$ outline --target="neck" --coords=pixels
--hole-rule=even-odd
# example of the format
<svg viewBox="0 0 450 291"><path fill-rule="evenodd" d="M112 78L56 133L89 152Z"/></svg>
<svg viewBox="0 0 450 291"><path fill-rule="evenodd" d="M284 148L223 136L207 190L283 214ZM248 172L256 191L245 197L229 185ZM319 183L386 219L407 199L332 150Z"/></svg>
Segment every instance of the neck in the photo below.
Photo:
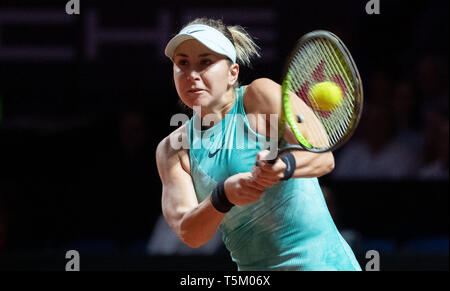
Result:
<svg viewBox="0 0 450 291"><path fill-rule="evenodd" d="M235 92L234 88L229 89L224 95L215 102L211 103L208 107L201 107L201 112L199 112L202 120L202 128L210 128L213 124L210 125L206 123L209 123L216 120L216 123L224 118L231 110L234 104L236 96L235 97Z"/></svg>

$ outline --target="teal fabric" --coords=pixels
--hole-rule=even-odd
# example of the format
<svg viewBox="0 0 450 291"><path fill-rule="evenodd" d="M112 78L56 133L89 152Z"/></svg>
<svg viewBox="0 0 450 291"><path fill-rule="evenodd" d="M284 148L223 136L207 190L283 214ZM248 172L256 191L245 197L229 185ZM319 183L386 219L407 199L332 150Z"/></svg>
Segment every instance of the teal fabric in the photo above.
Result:
<svg viewBox="0 0 450 291"><path fill-rule="evenodd" d="M298 178L281 182L266 191L257 202L243 206L235 206L225 217L219 227L222 232L224 242L239 270L253 271L260 270L361 270L350 247L339 233L328 210L317 178ZM196 113L186 125L189 138L191 173L198 201L202 201L208 197L218 182L238 173L251 172L258 152L264 149L266 138L254 131L249 125L243 104L243 87L236 88L236 98L232 110L218 123L208 130L200 131L198 126L193 127L195 122L200 123L200 118Z"/></svg>

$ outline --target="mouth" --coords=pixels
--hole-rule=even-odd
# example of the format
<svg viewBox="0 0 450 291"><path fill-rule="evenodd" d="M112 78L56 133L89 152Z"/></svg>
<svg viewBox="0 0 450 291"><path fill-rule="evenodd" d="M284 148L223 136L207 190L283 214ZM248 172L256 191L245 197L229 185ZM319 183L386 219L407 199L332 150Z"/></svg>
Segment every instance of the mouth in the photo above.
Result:
<svg viewBox="0 0 450 291"><path fill-rule="evenodd" d="M205 91L204 89L192 89L187 91L190 93L199 93Z"/></svg>

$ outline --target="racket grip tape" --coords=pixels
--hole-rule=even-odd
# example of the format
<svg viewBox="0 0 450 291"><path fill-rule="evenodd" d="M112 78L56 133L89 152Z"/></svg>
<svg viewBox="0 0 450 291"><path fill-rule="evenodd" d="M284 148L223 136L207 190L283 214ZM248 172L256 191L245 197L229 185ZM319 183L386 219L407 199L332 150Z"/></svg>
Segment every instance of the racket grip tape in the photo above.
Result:
<svg viewBox="0 0 450 291"><path fill-rule="evenodd" d="M265 160L267 163L272 165L275 164L275 163L278 158L277 156L277 158L269 160ZM255 164L255 166L260 166L261 162L260 164L260 161L256 161Z"/></svg>
<svg viewBox="0 0 450 291"><path fill-rule="evenodd" d="M277 156L275 159L267 160L268 163L274 165L272 164L276 164L275 163L278 158Z"/></svg>
<svg viewBox="0 0 450 291"><path fill-rule="evenodd" d="M275 163L279 157L279 152L276 157L274 159L270 159L266 160L267 162L268 163L272 165L275 164Z"/></svg>

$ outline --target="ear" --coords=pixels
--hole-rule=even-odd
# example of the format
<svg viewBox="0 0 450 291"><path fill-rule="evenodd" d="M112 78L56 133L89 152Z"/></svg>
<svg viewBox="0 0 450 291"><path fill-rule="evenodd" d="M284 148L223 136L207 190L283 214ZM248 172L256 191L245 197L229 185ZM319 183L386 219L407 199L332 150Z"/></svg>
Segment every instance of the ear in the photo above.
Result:
<svg viewBox="0 0 450 291"><path fill-rule="evenodd" d="M232 86L237 82L239 73L239 65L235 63L236 64L231 65L229 69L228 75L229 81L229 85Z"/></svg>

